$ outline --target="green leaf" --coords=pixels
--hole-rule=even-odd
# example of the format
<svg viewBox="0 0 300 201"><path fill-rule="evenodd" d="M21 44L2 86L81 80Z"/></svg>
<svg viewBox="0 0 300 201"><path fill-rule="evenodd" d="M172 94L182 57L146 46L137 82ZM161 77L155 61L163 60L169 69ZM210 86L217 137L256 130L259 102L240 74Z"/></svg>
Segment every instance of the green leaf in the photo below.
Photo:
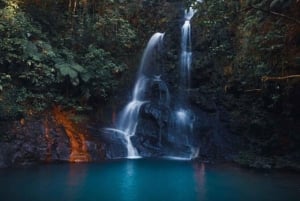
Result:
<svg viewBox="0 0 300 201"><path fill-rule="evenodd" d="M69 79L73 79L77 78L78 74L77 71L76 71L72 68L70 64L65 63L63 64L56 64L55 66L59 71L62 76L68 76L71 78Z"/></svg>
<svg viewBox="0 0 300 201"><path fill-rule="evenodd" d="M43 56L39 53L38 49L35 44L30 41L26 41L23 47L23 50L26 56L29 56L27 57L31 58L36 61L40 61L41 60L41 56Z"/></svg>
<svg viewBox="0 0 300 201"><path fill-rule="evenodd" d="M71 69L72 68L78 72L84 72L85 70L81 65L74 63L76 64L71 65Z"/></svg>
<svg viewBox="0 0 300 201"><path fill-rule="evenodd" d="M81 79L85 82L87 82L91 79L93 75L92 74L88 72L85 72L80 74Z"/></svg>

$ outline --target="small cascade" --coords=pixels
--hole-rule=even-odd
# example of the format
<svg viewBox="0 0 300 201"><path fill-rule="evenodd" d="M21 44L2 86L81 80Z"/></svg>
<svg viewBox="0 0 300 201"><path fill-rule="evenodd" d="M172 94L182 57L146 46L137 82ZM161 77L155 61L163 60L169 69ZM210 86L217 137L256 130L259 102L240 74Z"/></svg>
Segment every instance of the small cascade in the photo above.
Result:
<svg viewBox="0 0 300 201"><path fill-rule="evenodd" d="M151 81L152 81L151 86L150 86L152 90L151 94L151 98L155 100L152 101L156 101L159 105L164 105L169 106L170 102L170 94L167 86L165 82L162 80L160 75L155 75Z"/></svg>
<svg viewBox="0 0 300 201"><path fill-rule="evenodd" d="M131 139L130 139L135 133L138 117L139 112L140 108L144 102L136 99L133 99L132 101L127 104L125 108L121 114L119 122L117 124L117 129L123 131L124 137L126 141L127 154L127 158L138 158L139 156L136 150L132 144Z"/></svg>

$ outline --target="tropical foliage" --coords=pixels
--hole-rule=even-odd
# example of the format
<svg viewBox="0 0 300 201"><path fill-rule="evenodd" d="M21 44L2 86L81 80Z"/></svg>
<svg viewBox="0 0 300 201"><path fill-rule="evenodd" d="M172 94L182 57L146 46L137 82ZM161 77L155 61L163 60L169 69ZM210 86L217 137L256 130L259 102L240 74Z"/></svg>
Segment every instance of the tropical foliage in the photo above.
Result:
<svg viewBox="0 0 300 201"><path fill-rule="evenodd" d="M195 47L195 51L201 56L194 61L195 69L194 75L200 74L199 78L195 76L194 87L199 87L201 94L210 94L212 100L222 100L217 104L229 110L232 131L246 141L246 152L242 152L238 160L248 163L255 163L256 157L261 155L259 163L276 163L275 158L267 158L276 152L276 156L286 157L286 154L297 153L296 148L299 143L299 135L294 132L300 128L294 123L299 121L299 104L300 100L299 89L299 65L298 61L299 53L299 34L299 3L292 1L267 0L263 1L252 0L244 1L226 1L208 0L194 5L198 10L197 15L194 19L195 34L198 42ZM207 85L203 81L203 77L212 84Z"/></svg>
<svg viewBox="0 0 300 201"><path fill-rule="evenodd" d="M41 111L55 104L71 105L75 106L91 100L105 101L118 85L117 78L128 66L119 60L120 55L124 56L129 52L133 52L137 46L137 37L135 28L130 24L126 18L119 13L123 4L117 4L112 1L106 1L99 3L84 1L26 1L0 0L0 71L1 75L0 84L0 91L3 98L8 96L8 92L16 95L16 102L12 103L23 107L24 111L30 108L34 111Z"/></svg>

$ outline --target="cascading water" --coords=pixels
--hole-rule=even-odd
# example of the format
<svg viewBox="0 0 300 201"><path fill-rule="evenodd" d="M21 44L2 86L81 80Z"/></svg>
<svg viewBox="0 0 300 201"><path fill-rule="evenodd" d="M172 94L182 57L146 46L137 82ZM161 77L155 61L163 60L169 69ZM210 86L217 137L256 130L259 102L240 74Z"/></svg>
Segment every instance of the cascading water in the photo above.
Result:
<svg viewBox="0 0 300 201"><path fill-rule="evenodd" d="M190 75L192 59L192 53L191 46L192 48L191 39L191 26L190 21L195 13L195 9L189 8L190 9L185 11L185 21L181 29L181 45L180 68L180 83L179 90L178 94L179 94L175 109L173 113L173 123L170 128L170 135L175 135L171 138L175 141L175 143L179 144L178 142L184 146L188 146L190 150L187 154L183 154L183 157L187 157L189 159L195 158L198 154L199 150L192 145L189 138L193 133L194 114L192 112L188 107L187 102L187 96L188 96L187 92L190 87Z"/></svg>
<svg viewBox="0 0 300 201"><path fill-rule="evenodd" d="M140 158L139 154L136 149L133 145L131 141L131 136L132 138L135 134L137 124L139 112L141 107L147 100L145 100L145 92L150 78L146 76L150 76L155 69L151 68L152 66L156 67L155 60L156 52L159 51L162 41L164 34L162 33L155 33L151 38L148 43L146 48L144 51L137 78L136 84L135 84L132 96L132 100L126 105L124 109L121 113L119 118L117 122L116 129L107 128L106 130L116 132L124 136L126 144L127 152L127 158Z"/></svg>
<svg viewBox="0 0 300 201"><path fill-rule="evenodd" d="M181 85L180 94L184 96L184 91L190 87L190 74L192 58L191 43L191 26L190 21L193 16L195 12L192 8L189 8L188 12L186 9L185 14L185 21L181 29L181 48L180 67L180 81Z"/></svg>
<svg viewBox="0 0 300 201"><path fill-rule="evenodd" d="M126 157L123 152L118 152L119 146L112 147L114 153L107 155L111 158L119 158L123 157L130 158L135 158L151 156L190 160L198 155L199 149L195 146L194 133L194 123L196 118L188 103L188 91L190 87L190 75L192 59L191 40L191 26L190 21L196 11L191 8L185 12L185 21L182 27L180 64L180 72L179 89L177 93L173 95L173 101L170 95L167 85L163 79L160 59L161 56L163 33L156 33L151 37L143 54L135 85L132 94L132 100L128 103L120 114L115 128L107 128L106 131L108 131L114 136L119 136L123 139L118 139L118 142L125 145L127 152ZM115 140L113 136L111 139Z"/></svg>

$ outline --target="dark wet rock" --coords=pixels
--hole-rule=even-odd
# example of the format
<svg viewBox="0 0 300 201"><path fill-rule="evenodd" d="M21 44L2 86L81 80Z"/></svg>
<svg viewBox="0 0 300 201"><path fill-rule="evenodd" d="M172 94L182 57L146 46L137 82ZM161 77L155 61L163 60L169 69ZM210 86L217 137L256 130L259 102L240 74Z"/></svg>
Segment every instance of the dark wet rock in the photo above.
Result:
<svg viewBox="0 0 300 201"><path fill-rule="evenodd" d="M151 103L147 103L143 105L141 109L141 115L145 118L151 118L157 123L159 127L161 127L168 122L169 118L170 112L169 108L165 105L160 105Z"/></svg>
<svg viewBox="0 0 300 201"><path fill-rule="evenodd" d="M118 143L114 143L116 142L112 141L111 144L105 144L105 149L106 155L105 155L107 159L111 159L124 158L127 156L127 150L124 145L125 144Z"/></svg>
<svg viewBox="0 0 300 201"><path fill-rule="evenodd" d="M227 123L228 119L223 119L228 116L227 112L221 108L216 108L216 113L208 113L204 111L194 108L194 112L198 115L194 124L194 136L195 134L194 140L198 143L199 149L199 155L198 157L202 160L232 160L237 151L239 146L240 140L237 136L233 135L228 128Z"/></svg>
<svg viewBox="0 0 300 201"><path fill-rule="evenodd" d="M92 159L92 160L96 161L100 161L105 159L106 158L104 154L105 153L104 146L98 141L100 140L90 140L86 141L86 143L88 152L90 155Z"/></svg>
<svg viewBox="0 0 300 201"><path fill-rule="evenodd" d="M104 145L105 154L106 158L111 159L121 158L125 158L127 155L127 150L125 146L126 142L122 134L116 131L110 130L105 130L100 134L100 138Z"/></svg>
<svg viewBox="0 0 300 201"><path fill-rule="evenodd" d="M136 135L132 137L132 142L135 146L139 154L140 155L144 157L159 157L162 155L161 150L161 145L159 145L159 140L157 136L138 136Z"/></svg>
<svg viewBox="0 0 300 201"><path fill-rule="evenodd" d="M161 75L157 75L153 77L150 84L150 89L148 95L148 97L151 103L153 104L153 103L161 105L169 105L170 100L168 88L165 82L160 79Z"/></svg>
<svg viewBox="0 0 300 201"><path fill-rule="evenodd" d="M11 148L8 143L4 142L2 143L0 143L0 168L6 167L10 166L11 162L10 164L10 159L9 159L11 151Z"/></svg>
<svg viewBox="0 0 300 201"><path fill-rule="evenodd" d="M151 103L147 103L142 106L140 113L141 114L138 122L135 136L132 139L133 143L136 147L138 151L142 156L149 157L158 157L163 155L162 150L164 141L166 140L166 134L168 131L168 126L170 115L170 111L168 107L164 105L155 104Z"/></svg>

